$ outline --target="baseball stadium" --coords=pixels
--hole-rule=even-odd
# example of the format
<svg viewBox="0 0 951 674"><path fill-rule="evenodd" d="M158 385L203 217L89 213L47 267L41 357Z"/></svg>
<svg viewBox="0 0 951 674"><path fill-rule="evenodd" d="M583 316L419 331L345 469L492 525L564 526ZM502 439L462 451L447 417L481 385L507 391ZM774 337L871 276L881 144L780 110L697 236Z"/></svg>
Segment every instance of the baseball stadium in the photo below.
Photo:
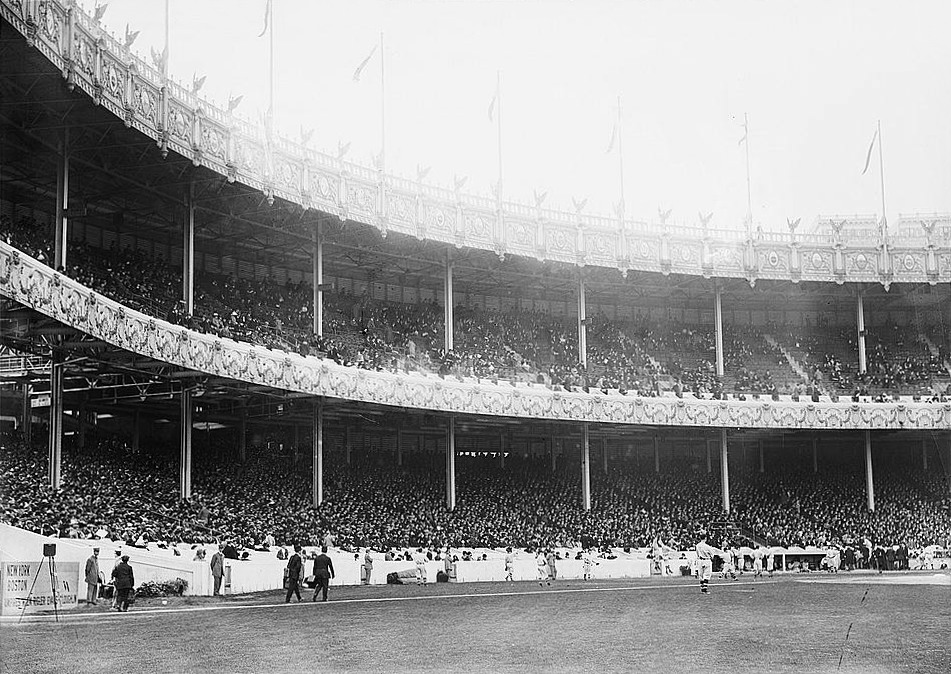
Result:
<svg viewBox="0 0 951 674"><path fill-rule="evenodd" d="M584 199L535 191L527 202L503 179L502 76L490 68L487 104L493 185L487 197L456 175L443 186L421 166L408 178L386 162L386 122L372 161L352 158L349 142L321 151L307 130L288 136L274 101L282 81L274 59L291 28L274 17L293 3L253 3L267 73L264 114L245 116L237 87L223 104L204 94L205 76L181 83L166 39L143 58L136 24L117 35L106 4L59 0L0 0L0 672L480 671L949 672L951 660L951 214L913 210L887 216L883 123L872 119L855 159L873 188L872 215L760 218L751 186L752 119L740 112L736 125L746 217L685 219L675 203L646 218L624 197L623 102L616 98L606 162L619 174L620 201L601 214ZM399 36L388 33L341 67L355 86L378 87L382 120L385 67L400 63ZM464 155L450 171L468 172Z"/></svg>

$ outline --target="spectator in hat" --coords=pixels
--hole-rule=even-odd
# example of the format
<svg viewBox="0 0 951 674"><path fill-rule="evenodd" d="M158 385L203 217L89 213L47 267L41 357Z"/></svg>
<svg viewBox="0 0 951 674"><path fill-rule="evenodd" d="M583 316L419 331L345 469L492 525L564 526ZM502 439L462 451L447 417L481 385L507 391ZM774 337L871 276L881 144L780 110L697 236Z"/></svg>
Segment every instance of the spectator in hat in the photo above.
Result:
<svg viewBox="0 0 951 674"><path fill-rule="evenodd" d="M329 580L334 577L334 570L332 561L327 554L328 548L322 545L321 552L314 560L313 574L316 582L315 589L312 601L316 601L318 593L322 593L322 601L326 602L328 598Z"/></svg>
<svg viewBox="0 0 951 674"><path fill-rule="evenodd" d="M100 573L98 559L100 548L94 546L92 554L86 561L85 572L85 578L87 585L87 594L86 599L87 605L97 605L98 590L100 579Z"/></svg>
<svg viewBox="0 0 951 674"><path fill-rule="evenodd" d="M224 556L222 553L222 546L219 545L219 549L214 553L211 559L210 564L214 581L214 588L213 593L215 596L219 595L224 571Z"/></svg>
<svg viewBox="0 0 951 674"><path fill-rule="evenodd" d="M118 596L116 610L124 612L128 611L129 601L130 594L134 587L134 574L132 568L129 564L129 555L123 555L119 564L113 569L112 574Z"/></svg>
<svg viewBox="0 0 951 674"><path fill-rule="evenodd" d="M114 558L113 571L122 561L122 550L116 548ZM118 593L114 585L114 581L115 580L111 581L113 585L112 602L112 608L114 609L118 607Z"/></svg>
<svg viewBox="0 0 951 674"><path fill-rule="evenodd" d="M299 588L303 570L303 564L300 554L301 546L294 544L294 554L290 556L285 571L286 575L285 584L286 592L285 603L289 603L292 595L296 595L298 603L302 601Z"/></svg>

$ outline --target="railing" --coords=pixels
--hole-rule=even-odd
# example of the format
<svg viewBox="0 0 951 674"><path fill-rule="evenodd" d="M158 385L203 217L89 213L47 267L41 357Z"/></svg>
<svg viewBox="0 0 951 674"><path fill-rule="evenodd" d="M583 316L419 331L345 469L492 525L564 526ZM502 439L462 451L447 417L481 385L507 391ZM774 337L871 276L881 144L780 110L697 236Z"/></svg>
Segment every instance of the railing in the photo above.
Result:
<svg viewBox="0 0 951 674"><path fill-rule="evenodd" d="M33 371L44 371L49 369L50 365L49 359L41 356L0 356L0 376L6 375L6 376Z"/></svg>
<svg viewBox="0 0 951 674"><path fill-rule="evenodd" d="M197 164L272 196L343 218L357 218L384 231L394 231L497 253L528 256L540 259L629 270L747 279L752 285L760 278L834 282L927 283L951 282L951 253L948 249L948 216L904 216L896 228L912 238L879 241L876 228L877 216L859 218L855 223L866 228L868 241L849 238L844 224L824 219L832 233L797 233L791 224L788 232L747 235L744 227L715 229L692 223L641 222L625 217L622 225L617 217L555 210L451 190L383 174L375 168L359 165L333 153L316 152L276 134L269 138L260 124L251 124L172 81L114 39L75 2L64 0L0 0L0 13L65 76L68 87L82 90L128 125L153 138L164 152L173 151ZM426 205L403 217L392 217L393 201L408 195L425 197ZM924 236L910 236L917 224Z"/></svg>

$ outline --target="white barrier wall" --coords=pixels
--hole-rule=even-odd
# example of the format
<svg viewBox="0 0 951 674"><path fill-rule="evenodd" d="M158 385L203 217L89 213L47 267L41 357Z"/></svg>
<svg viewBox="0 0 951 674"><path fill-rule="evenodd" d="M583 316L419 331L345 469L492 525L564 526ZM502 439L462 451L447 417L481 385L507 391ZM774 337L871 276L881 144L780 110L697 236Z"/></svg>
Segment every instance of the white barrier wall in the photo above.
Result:
<svg viewBox="0 0 951 674"><path fill-rule="evenodd" d="M79 575L76 579L77 587L81 587L80 596L85 597L85 583L83 577L86 562L94 547L100 547L99 562L100 571L108 583L114 563L116 550L121 550L123 555L129 555L137 586L148 581L164 582L181 578L189 582L185 595L211 595L213 587L209 562L195 562L187 556L176 557L170 550L150 551L110 541L90 541L47 537L5 524L0 524L0 562L36 561L42 559L43 544L52 543L57 545L56 561L58 568L65 563L75 562L79 564Z"/></svg>

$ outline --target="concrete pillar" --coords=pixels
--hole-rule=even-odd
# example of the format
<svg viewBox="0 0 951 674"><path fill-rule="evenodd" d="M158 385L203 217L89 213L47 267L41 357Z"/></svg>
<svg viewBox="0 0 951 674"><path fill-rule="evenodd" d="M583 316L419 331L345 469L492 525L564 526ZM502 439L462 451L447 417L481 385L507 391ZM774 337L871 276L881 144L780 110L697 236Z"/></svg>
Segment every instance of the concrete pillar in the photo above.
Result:
<svg viewBox="0 0 951 674"><path fill-rule="evenodd" d="M764 443L761 439L758 444L759 454L759 472L764 474Z"/></svg>
<svg viewBox="0 0 951 674"><path fill-rule="evenodd" d="M722 503L724 511L730 513L730 497L729 476L728 453L728 438L726 429L721 429L720 455Z"/></svg>
<svg viewBox="0 0 951 674"><path fill-rule="evenodd" d="M814 436L812 440L812 458L813 470L814 474L818 474L818 438Z"/></svg>
<svg viewBox="0 0 951 674"><path fill-rule="evenodd" d="M591 509L590 461L589 426L587 422L582 424L582 459L581 463L582 473L582 500L583 509L587 511Z"/></svg>
<svg viewBox="0 0 951 674"><path fill-rule="evenodd" d="M446 470L447 509L453 511L456 506L456 485L455 462L455 420L454 416L450 415L447 431Z"/></svg>
<svg viewBox="0 0 951 674"><path fill-rule="evenodd" d="M183 265L183 296L186 314L190 316L194 314L194 243L195 221L194 184L190 182L186 191L185 208L183 223L183 239L182 243Z"/></svg>
<svg viewBox="0 0 951 674"><path fill-rule="evenodd" d="M723 377L724 373L723 327L722 314L721 290L718 286L715 291L715 324L716 372L717 376Z"/></svg>
<svg viewBox="0 0 951 674"><path fill-rule="evenodd" d="M48 449L49 453L49 469L48 474L50 487L57 490L61 487L62 440L63 436L63 411L64 405L63 382L65 367L59 355L54 353L51 368L50 382L49 441Z"/></svg>
<svg viewBox="0 0 951 674"><path fill-rule="evenodd" d="M858 292L857 297L857 331L858 359L859 373L864 374L867 372L866 350L865 329L864 304L862 295Z"/></svg>
<svg viewBox="0 0 951 674"><path fill-rule="evenodd" d="M312 494L314 507L320 506L323 501L323 441L324 421L323 398L318 398L314 407L313 428L313 479Z"/></svg>
<svg viewBox="0 0 951 674"><path fill-rule="evenodd" d="M193 414L192 389L183 389L181 395L180 434L180 498L186 499L191 497L192 489L192 446Z"/></svg>
<svg viewBox="0 0 951 674"><path fill-rule="evenodd" d="M655 434L653 438L654 470L656 474L660 474L660 462L659 441L659 437Z"/></svg>
<svg viewBox="0 0 951 674"><path fill-rule="evenodd" d="M453 307L453 268L450 253L447 253L446 270L444 282L444 298L445 302L444 315L445 336L444 345L445 351L450 351L454 348Z"/></svg>
<svg viewBox="0 0 951 674"><path fill-rule="evenodd" d="M579 270L577 307L578 345L578 352L579 362L586 367L586 294L583 273Z"/></svg>
<svg viewBox="0 0 951 674"><path fill-rule="evenodd" d="M321 223L319 219L313 233L313 258L312 262L313 284L313 334L323 337L323 236Z"/></svg>
<svg viewBox="0 0 951 674"><path fill-rule="evenodd" d="M69 129L64 129L60 148L61 152L57 165L54 244L52 267L57 270L65 268L67 261L68 225L69 184L70 174L69 149Z"/></svg>

